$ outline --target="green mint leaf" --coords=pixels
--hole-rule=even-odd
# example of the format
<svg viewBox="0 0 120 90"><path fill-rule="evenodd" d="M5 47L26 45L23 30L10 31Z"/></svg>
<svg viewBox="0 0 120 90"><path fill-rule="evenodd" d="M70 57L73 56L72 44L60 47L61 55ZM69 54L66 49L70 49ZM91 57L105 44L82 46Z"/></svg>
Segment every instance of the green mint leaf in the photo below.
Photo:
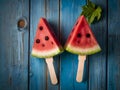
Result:
<svg viewBox="0 0 120 90"><path fill-rule="evenodd" d="M92 14L89 20L90 24L91 23L95 20L96 17L98 21L99 20L101 16L100 12L101 14L101 9L102 8L98 7L97 8Z"/></svg>
<svg viewBox="0 0 120 90"><path fill-rule="evenodd" d="M96 10L96 12L98 15L97 14L97 19L98 21L101 17L101 13L102 11L101 7L98 6Z"/></svg>
<svg viewBox="0 0 120 90"><path fill-rule="evenodd" d="M82 11L81 15L84 15L87 19L90 24L94 22L96 19L97 21L100 20L101 16L101 14L102 10L100 6L97 6L93 3L89 1L88 4L82 7Z"/></svg>
<svg viewBox="0 0 120 90"><path fill-rule="evenodd" d="M90 1L88 3L89 8L90 7L95 8L96 5Z"/></svg>

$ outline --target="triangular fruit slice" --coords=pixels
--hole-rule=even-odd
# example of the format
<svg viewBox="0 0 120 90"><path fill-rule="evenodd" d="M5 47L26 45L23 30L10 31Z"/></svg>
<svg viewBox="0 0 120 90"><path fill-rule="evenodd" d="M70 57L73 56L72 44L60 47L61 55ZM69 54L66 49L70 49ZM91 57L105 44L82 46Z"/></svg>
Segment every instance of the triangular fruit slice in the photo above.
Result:
<svg viewBox="0 0 120 90"><path fill-rule="evenodd" d="M52 57L62 52L63 50L60 44L56 38L53 32L52 31L52 30L50 26L45 18L40 18L40 19L37 29L36 35L34 41L33 47L32 50L32 56L34 56L40 58L45 58Z"/></svg>
<svg viewBox="0 0 120 90"><path fill-rule="evenodd" d="M84 55L88 55L96 53L100 51L101 51L101 49L95 38L95 36L94 36L92 31L88 23L83 15L79 17L75 25L74 26L72 31L68 38L67 43L66 41L65 49L70 52L75 54Z"/></svg>

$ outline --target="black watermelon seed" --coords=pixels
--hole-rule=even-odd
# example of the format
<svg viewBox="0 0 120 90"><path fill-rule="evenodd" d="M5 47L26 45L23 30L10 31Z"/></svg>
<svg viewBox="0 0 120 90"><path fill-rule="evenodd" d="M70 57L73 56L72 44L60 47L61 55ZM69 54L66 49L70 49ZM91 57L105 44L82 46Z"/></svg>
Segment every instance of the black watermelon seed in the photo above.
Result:
<svg viewBox="0 0 120 90"><path fill-rule="evenodd" d="M77 37L81 38L79 37L83 36L79 33L77 35Z"/></svg>
<svg viewBox="0 0 120 90"><path fill-rule="evenodd" d="M38 28L41 30L43 30L43 27L41 26Z"/></svg>
<svg viewBox="0 0 120 90"><path fill-rule="evenodd" d="M77 21L76 26L78 23Z"/></svg>
<svg viewBox="0 0 120 90"><path fill-rule="evenodd" d="M47 36L45 36L45 40L49 40L49 37Z"/></svg>
<svg viewBox="0 0 120 90"><path fill-rule="evenodd" d="M80 42L81 41L77 41L78 45Z"/></svg>
<svg viewBox="0 0 120 90"><path fill-rule="evenodd" d="M53 42L51 41L52 46L53 44Z"/></svg>
<svg viewBox="0 0 120 90"><path fill-rule="evenodd" d="M40 39L36 39L36 43L40 43Z"/></svg>
<svg viewBox="0 0 120 90"><path fill-rule="evenodd" d="M88 34L87 32L86 37L89 38L90 36L89 32Z"/></svg>
<svg viewBox="0 0 120 90"><path fill-rule="evenodd" d="M42 47L45 47L44 43L43 45L42 43Z"/></svg>
<svg viewBox="0 0 120 90"><path fill-rule="evenodd" d="M72 30L73 33L74 29L74 27Z"/></svg>

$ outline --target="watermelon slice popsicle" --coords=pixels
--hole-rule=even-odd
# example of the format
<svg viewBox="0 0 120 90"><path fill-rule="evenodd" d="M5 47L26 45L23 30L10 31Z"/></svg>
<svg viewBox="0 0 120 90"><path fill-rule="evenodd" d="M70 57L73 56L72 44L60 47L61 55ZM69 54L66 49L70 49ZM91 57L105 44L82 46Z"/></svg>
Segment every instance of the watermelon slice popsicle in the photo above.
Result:
<svg viewBox="0 0 120 90"><path fill-rule="evenodd" d="M71 53L79 55L78 58L79 62L78 60L78 67L76 79L77 82L81 82L83 77L84 65L84 63L86 59L86 55L89 55L94 54L100 51L101 51L101 49L98 43L95 38L95 36L94 36L92 31L88 23L83 15L79 17L76 23L73 28L72 32L71 32L65 45L65 49L69 52L71 52Z"/></svg>
<svg viewBox="0 0 120 90"><path fill-rule="evenodd" d="M54 56L61 53L62 51L63 53L63 49L62 47L56 38L53 32L52 33L52 29L45 18L41 18L38 25L35 38L34 41L33 47L32 50L32 56L39 58L43 58L47 59L45 60L47 64L50 75L51 80L52 84L55 84L53 85L57 84L58 81L56 75L53 64L53 56Z"/></svg>

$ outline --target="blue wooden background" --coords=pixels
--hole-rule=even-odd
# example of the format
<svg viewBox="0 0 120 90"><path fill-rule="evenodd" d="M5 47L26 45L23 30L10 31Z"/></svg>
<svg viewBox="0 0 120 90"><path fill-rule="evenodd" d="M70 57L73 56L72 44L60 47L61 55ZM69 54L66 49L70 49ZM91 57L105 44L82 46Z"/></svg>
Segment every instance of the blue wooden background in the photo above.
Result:
<svg viewBox="0 0 120 90"><path fill-rule="evenodd" d="M87 59L85 63L84 78L83 82L79 83L76 82L77 62L78 64L77 56L67 52L65 52L58 56L54 56L54 63L55 69L59 83L56 85L52 85L50 81L50 77L44 59L33 58L30 54L37 26L38 20L39 22L40 17L45 17L53 28L56 35L59 39L63 46L77 18L81 12L81 6L85 5L87 1L85 0L0 0L0 90L120 90L120 49L119 44L120 46L120 0L91 0L102 7L103 11L102 17L100 22L90 25L102 49L102 52L87 57ZM20 18L24 18L27 22L27 26L20 31L17 24Z"/></svg>

